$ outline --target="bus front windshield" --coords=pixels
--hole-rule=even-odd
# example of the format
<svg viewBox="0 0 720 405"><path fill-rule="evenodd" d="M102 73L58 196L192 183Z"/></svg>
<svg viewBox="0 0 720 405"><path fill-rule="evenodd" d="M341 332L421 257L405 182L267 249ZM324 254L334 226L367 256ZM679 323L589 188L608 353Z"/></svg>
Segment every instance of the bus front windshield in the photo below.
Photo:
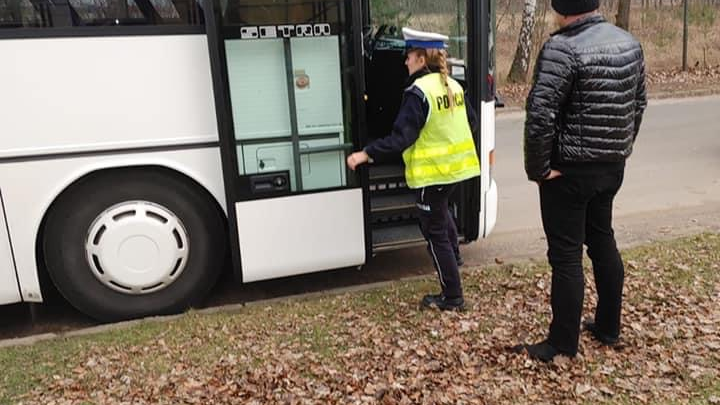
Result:
<svg viewBox="0 0 720 405"><path fill-rule="evenodd" d="M467 27L466 20L466 0L432 1L400 0L393 1L382 0L370 0L370 23L377 30L381 30L381 34L390 37L399 37L401 27L411 27L418 30L440 33L446 35L450 38L448 52L450 57L461 60L466 58Z"/></svg>

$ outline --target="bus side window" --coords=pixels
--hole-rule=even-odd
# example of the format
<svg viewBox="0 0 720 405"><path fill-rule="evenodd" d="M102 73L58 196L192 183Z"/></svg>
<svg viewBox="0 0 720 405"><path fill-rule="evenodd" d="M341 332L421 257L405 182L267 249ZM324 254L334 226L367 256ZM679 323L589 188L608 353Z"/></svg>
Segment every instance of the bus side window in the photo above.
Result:
<svg viewBox="0 0 720 405"><path fill-rule="evenodd" d="M27 0L0 0L0 28L17 28L25 26L36 26L41 19L40 14L35 6Z"/></svg>
<svg viewBox="0 0 720 405"><path fill-rule="evenodd" d="M336 2L327 2L311 1L294 4L283 3L271 0L256 0L252 1L242 0L229 1L223 13L224 23L228 25L242 25L251 23L255 25L276 24L306 24L315 22L336 23Z"/></svg>
<svg viewBox="0 0 720 405"><path fill-rule="evenodd" d="M202 25L204 21L202 10L197 0L112 0L108 1L98 0L0 0L0 28L46 28L88 26L160 25L173 25L177 26Z"/></svg>

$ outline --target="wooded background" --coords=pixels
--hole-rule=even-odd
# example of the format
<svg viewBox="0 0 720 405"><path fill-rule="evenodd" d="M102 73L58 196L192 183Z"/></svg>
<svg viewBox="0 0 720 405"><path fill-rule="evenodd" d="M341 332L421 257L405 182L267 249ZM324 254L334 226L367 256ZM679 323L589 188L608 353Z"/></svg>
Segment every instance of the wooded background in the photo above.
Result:
<svg viewBox="0 0 720 405"><path fill-rule="evenodd" d="M550 0L496 0L496 57L497 65L496 78L500 86L507 83L525 83L530 79L535 59L540 47L552 32L556 29ZM682 67L683 45L684 0L601 0L601 11L607 20L625 27L639 39L644 47L648 72L676 71ZM403 26L407 25L422 29L448 33L459 36L465 35L462 22L464 18L464 0L372 0L374 22ZM691 70L720 69L720 0L688 0L688 65ZM461 51L458 44L451 44L451 53ZM517 69L511 74L513 61Z"/></svg>
<svg viewBox="0 0 720 405"><path fill-rule="evenodd" d="M610 21L632 32L643 43L649 71L659 71L668 70L682 66L683 40L684 0L601 0L601 12ZM527 81L537 52L551 32L555 29L550 0L498 0L496 16L498 50L497 54L498 72L498 79L522 83ZM720 0L688 0L687 20L688 24L688 63L691 68L707 68L720 64ZM523 61L523 48L529 48L529 60ZM533 32L528 36L523 29Z"/></svg>

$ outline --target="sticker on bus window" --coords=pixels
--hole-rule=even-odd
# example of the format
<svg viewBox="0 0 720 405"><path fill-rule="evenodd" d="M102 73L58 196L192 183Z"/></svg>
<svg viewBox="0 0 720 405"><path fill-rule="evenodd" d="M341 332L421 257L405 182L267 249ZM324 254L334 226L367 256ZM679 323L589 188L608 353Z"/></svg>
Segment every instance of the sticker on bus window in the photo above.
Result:
<svg viewBox="0 0 720 405"><path fill-rule="evenodd" d="M297 89L302 90L306 89L309 87L310 83L310 78L306 73L304 69L300 70L295 70L295 84Z"/></svg>

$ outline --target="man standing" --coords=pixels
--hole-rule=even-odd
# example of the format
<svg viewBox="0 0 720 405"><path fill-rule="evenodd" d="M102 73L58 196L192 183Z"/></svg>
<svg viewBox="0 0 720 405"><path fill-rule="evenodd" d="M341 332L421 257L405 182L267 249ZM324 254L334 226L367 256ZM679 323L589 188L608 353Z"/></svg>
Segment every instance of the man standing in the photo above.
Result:
<svg viewBox="0 0 720 405"><path fill-rule="evenodd" d="M560 27L543 46L537 61L533 86L528 97L524 139L525 169L529 179L538 183L543 225L548 244L547 254L552 270L551 304L553 316L548 338L540 343L515 347L526 350L531 358L548 362L558 353L573 357L577 354L584 292L584 278L582 264L583 244L587 245L599 298L594 320L587 320L584 325L600 343L612 345L619 339L624 269L616 244L611 222L613 201L622 183L626 158L631 154L646 105L644 62L641 45L631 34L607 22L598 12L599 0L551 0Z"/></svg>

